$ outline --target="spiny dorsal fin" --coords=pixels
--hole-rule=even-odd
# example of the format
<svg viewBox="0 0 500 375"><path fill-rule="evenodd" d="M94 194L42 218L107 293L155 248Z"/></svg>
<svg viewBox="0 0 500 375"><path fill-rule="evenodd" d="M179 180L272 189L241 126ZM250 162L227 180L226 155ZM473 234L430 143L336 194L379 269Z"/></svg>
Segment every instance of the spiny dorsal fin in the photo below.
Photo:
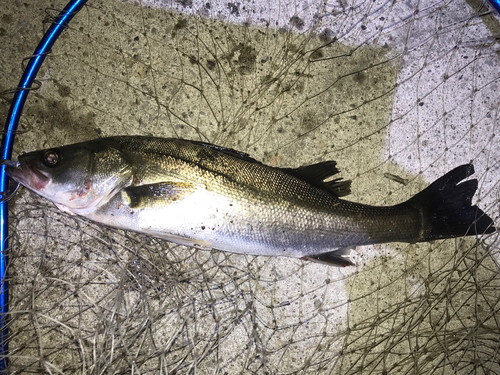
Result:
<svg viewBox="0 0 500 375"><path fill-rule="evenodd" d="M342 178L336 178L325 182L324 180L339 173L335 161L327 161L300 167L298 168L276 168L295 177L307 182L336 196L337 197L342 197L350 194L351 180L342 180ZM212 149L237 158L253 163L263 164L257 160L250 157L249 154L232 149L203 142L197 141L188 141L190 142L206 148Z"/></svg>
<svg viewBox="0 0 500 375"><path fill-rule="evenodd" d="M234 157L250 162L254 163L263 164L257 160L250 157L249 154L232 149L212 144L199 141L188 141L191 143L207 148L215 150Z"/></svg>
<svg viewBox="0 0 500 375"><path fill-rule="evenodd" d="M338 197L347 196L350 192L351 180L343 180L340 178L336 178L325 182L324 180L339 173L339 171L336 167L336 161L326 161L307 166L303 166L298 168L279 168L284 172L294 176L328 192Z"/></svg>

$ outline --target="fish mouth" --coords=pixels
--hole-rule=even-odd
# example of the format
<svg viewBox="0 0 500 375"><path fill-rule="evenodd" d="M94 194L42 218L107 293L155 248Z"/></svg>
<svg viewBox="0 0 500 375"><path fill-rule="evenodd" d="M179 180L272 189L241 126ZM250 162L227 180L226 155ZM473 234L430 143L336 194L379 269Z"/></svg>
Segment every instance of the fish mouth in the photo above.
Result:
<svg viewBox="0 0 500 375"><path fill-rule="evenodd" d="M50 180L50 177L29 163L21 159L20 161L4 160L2 164L6 165L6 171L7 175L20 184L26 187L35 191L39 191L43 189L47 184Z"/></svg>

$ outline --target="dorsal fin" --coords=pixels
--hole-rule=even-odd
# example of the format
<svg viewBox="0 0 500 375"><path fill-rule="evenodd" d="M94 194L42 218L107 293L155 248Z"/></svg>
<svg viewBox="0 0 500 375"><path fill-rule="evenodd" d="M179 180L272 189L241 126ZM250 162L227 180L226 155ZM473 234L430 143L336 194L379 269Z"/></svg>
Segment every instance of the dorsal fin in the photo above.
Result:
<svg viewBox="0 0 500 375"><path fill-rule="evenodd" d="M263 164L257 160L250 157L249 154L232 149L212 144L199 141L188 141L191 143L196 144L200 146L215 150L234 157L250 162L254 163Z"/></svg>
<svg viewBox="0 0 500 375"><path fill-rule="evenodd" d="M342 180L342 178L336 178L325 182L324 180L339 173L335 161L327 161L297 168L276 168L295 177L307 182L336 196L337 197L342 197L350 194L351 180ZM259 161L250 157L249 154L232 149L212 144L199 141L188 141L191 143L207 148L218 151L223 153L252 163L263 164Z"/></svg>
<svg viewBox="0 0 500 375"><path fill-rule="evenodd" d="M327 161L297 168L279 168L284 172L294 176L328 192L338 197L347 196L350 192L351 180L342 180L342 178L336 178L325 182L325 180L339 173L339 171L336 167L336 161Z"/></svg>

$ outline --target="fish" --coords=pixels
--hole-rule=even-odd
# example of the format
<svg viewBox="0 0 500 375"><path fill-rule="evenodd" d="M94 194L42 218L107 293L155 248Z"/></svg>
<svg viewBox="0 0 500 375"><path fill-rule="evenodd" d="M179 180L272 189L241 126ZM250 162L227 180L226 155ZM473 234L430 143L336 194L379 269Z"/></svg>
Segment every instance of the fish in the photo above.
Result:
<svg viewBox="0 0 500 375"><path fill-rule="evenodd" d="M7 175L19 184L52 202L62 211L78 215L106 226L144 234L200 249L209 250L213 249L235 253L266 256L285 256L340 266L354 265L347 250L359 246L393 242L416 243L458 237L488 234L496 231L492 219L471 201L479 184L476 179L464 180L475 172L472 163L458 166L403 203L390 206L374 206L345 200L350 191L351 181L341 179L335 161L326 161L296 168L281 168L268 166L239 151L199 141L147 136L114 136L23 154L15 161L4 162Z"/></svg>

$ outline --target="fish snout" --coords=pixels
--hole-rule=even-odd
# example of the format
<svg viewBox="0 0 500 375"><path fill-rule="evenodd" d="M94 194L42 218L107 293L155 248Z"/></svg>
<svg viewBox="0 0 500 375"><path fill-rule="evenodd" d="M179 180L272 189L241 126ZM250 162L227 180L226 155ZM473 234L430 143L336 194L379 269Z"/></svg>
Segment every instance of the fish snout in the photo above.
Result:
<svg viewBox="0 0 500 375"><path fill-rule="evenodd" d="M8 160L3 160L0 164L1 165L5 165L6 167L10 167L19 169L21 167L21 163L19 161L11 160L6 159Z"/></svg>
<svg viewBox="0 0 500 375"><path fill-rule="evenodd" d="M0 202L6 202L10 200L16 193L20 185L20 183L16 181L13 185L9 185L7 189L7 190L0 192ZM9 160L3 160L0 164L1 165L5 165L6 167L6 172L8 168L12 169L19 169L21 165L19 161ZM10 176L8 173L7 174Z"/></svg>
<svg viewBox="0 0 500 375"><path fill-rule="evenodd" d="M4 160L1 164L6 166L6 172L8 176L18 183L22 185L35 191L38 191L44 188L50 180L50 177L38 169L30 163L24 159L20 159L19 161L8 160Z"/></svg>

